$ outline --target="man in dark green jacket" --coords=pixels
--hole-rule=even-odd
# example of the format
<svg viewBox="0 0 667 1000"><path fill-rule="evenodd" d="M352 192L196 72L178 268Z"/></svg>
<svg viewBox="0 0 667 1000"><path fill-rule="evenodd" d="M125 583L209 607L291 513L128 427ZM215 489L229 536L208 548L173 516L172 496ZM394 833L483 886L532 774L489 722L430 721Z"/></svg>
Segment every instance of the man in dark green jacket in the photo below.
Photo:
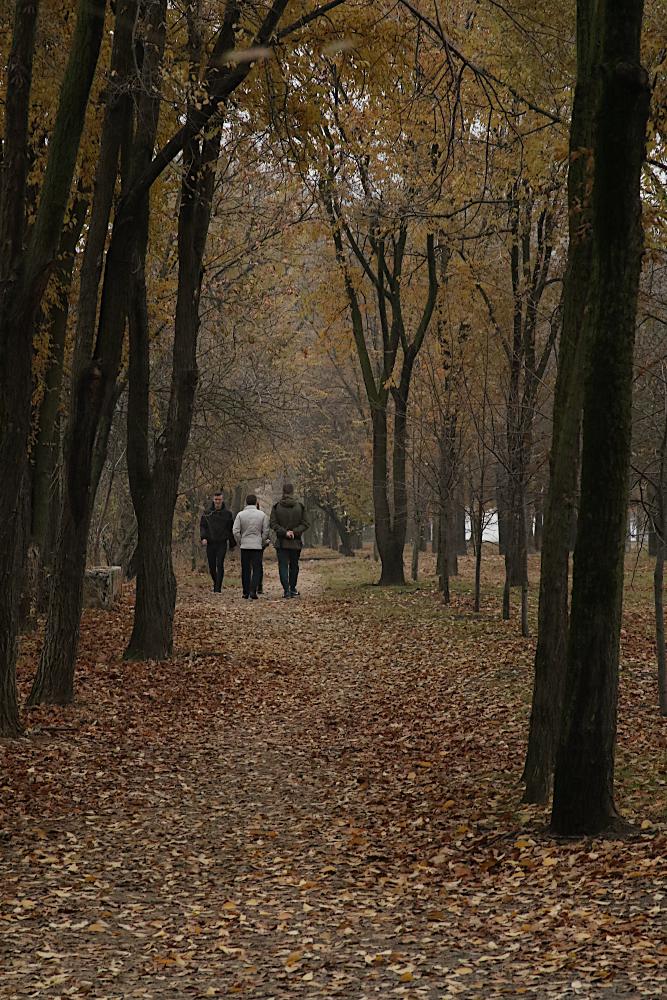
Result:
<svg viewBox="0 0 667 1000"><path fill-rule="evenodd" d="M302 536L309 526L304 505L293 497L294 489L292 483L284 483L282 497L272 508L270 519L270 527L275 532L280 581L284 591L284 598L290 598L299 596L297 585L300 552L302 548Z"/></svg>

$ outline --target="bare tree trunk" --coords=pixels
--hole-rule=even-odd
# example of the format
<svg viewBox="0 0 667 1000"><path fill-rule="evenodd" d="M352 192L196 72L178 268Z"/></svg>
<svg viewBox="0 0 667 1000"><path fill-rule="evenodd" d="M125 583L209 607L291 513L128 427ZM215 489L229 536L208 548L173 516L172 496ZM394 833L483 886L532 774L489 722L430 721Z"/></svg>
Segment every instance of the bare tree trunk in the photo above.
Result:
<svg viewBox="0 0 667 1000"><path fill-rule="evenodd" d="M96 490L106 450L108 436L118 396L117 387L127 313L130 262L134 257L136 203L126 201L115 217L106 263L96 342L91 355L92 331L82 325L83 316L79 317L65 452L65 489L44 640L39 665L29 699L30 705L45 701L64 705L72 701L88 536ZM112 62L124 83L125 96L117 106L113 101L105 111L101 149L115 150L115 157L99 161L89 234L91 252L86 247L86 257L103 252L121 142L128 143L134 109L129 94L133 67L132 52L134 21L126 4L119 7ZM84 299L87 318L95 323L97 286L92 287L99 276L99 269L83 260L82 276L87 275ZM137 175L133 156L128 149L122 188L126 191L131 177Z"/></svg>
<svg viewBox="0 0 667 1000"><path fill-rule="evenodd" d="M386 409L380 411L376 409L373 413L373 495L374 499L376 539L382 567L379 585L384 586L405 584L403 560L403 552L404 536L402 540L394 529L390 512L388 493L388 453L387 414Z"/></svg>
<svg viewBox="0 0 667 1000"><path fill-rule="evenodd" d="M0 194L0 283L0 407L13 418L3 422L0 444L0 463L4 478L0 502L0 733L14 735L19 729L14 680L17 645L17 617L23 555L21 534L16 523L25 476L32 389L31 368L33 335L42 297L56 256L76 162L88 99L97 61L103 31L105 0L80 0L69 57L61 87L57 115L49 140L49 151L37 212L25 252L23 247L26 198L28 115L38 0L18 0L12 45L9 58L2 190Z"/></svg>
<svg viewBox="0 0 667 1000"><path fill-rule="evenodd" d="M121 197L115 217L105 264L96 341L91 355L86 348L93 340L92 327L76 338L83 346L81 365L75 368L75 388L70 418L65 501L72 508L66 516L88 531L90 514L118 393L117 382L129 305L128 295L132 276L131 265L135 258L135 222L154 182L194 136L202 131L237 87L245 80L253 65L251 61L225 64L221 47L228 38L219 34L206 71L207 96L183 125L151 160L142 174L136 170L144 142L153 153L153 143L147 143L145 129L133 136L128 133L133 119L126 109L109 126L127 151ZM287 0L273 0L255 37L256 45L266 44L272 36L286 8ZM140 62L142 79L138 88L137 100L153 98L154 46L148 45ZM142 42L133 20L124 23L120 5L117 14L116 36L126 30L131 42ZM38 675L34 692L50 687L69 691L74 686L64 679L45 681ZM53 674L48 658L52 653L51 644L45 643L38 673ZM125 40L119 51L130 59L130 70L134 65L133 46ZM127 96L131 97L131 77L120 74L121 86ZM49 621L47 632L57 638L59 625ZM70 593L71 601L79 600L80 615L80 587L73 587ZM156 3L150 3L145 10L147 23L155 11ZM235 14L238 5L231 3L225 5L226 16ZM63 668L74 674L75 654ZM73 617L71 608L62 616L63 626ZM57 617L60 599L53 605Z"/></svg>
<svg viewBox="0 0 667 1000"><path fill-rule="evenodd" d="M593 187L591 292L586 322L591 324L591 352L584 397L581 503L575 552L570 627L563 714L555 772L551 826L560 835L595 835L615 831L623 825L614 803L614 766L624 559L623 548L627 507L631 437L633 353L643 241L640 186L650 94L648 78L639 58L644 4L639 0L605 0L600 4L579 0L579 5L590 18L590 30L602 39L593 148L596 168Z"/></svg>
<svg viewBox="0 0 667 1000"><path fill-rule="evenodd" d="M650 518L650 524L655 540L654 595L656 647L659 701L661 716L667 716L667 657L665 643L664 588L664 567L666 547L667 509L667 385L665 381L665 366L663 365L662 379L663 383L664 423L659 455L659 467L658 480L655 486L655 505L657 509L654 516Z"/></svg>
<svg viewBox="0 0 667 1000"><path fill-rule="evenodd" d="M584 375L588 346L585 337L587 330L583 322L589 288L591 252L590 217L591 148L594 117L593 77L599 38L591 30L590 19L581 5L577 17L577 76L570 135L570 161L568 178L569 236L568 260L563 293L563 318L553 410L553 434L550 461L550 480L544 511L535 670L528 744L523 776L525 784L524 802L545 803L550 792L560 722L566 662L569 556L572 545L572 526L575 521L580 457L580 438Z"/></svg>
<svg viewBox="0 0 667 1000"><path fill-rule="evenodd" d="M80 195L76 199L70 222L62 233L57 262L53 275L56 285L56 299L49 311L46 320L49 332L49 360L45 375L44 393L39 409L37 438L35 444L32 477L32 539L38 549L42 571L48 567L51 554L48 549L49 534L53 504L53 480L58 458L60 430L58 416L61 403L64 357L71 285L77 246L81 235L88 207L87 199Z"/></svg>

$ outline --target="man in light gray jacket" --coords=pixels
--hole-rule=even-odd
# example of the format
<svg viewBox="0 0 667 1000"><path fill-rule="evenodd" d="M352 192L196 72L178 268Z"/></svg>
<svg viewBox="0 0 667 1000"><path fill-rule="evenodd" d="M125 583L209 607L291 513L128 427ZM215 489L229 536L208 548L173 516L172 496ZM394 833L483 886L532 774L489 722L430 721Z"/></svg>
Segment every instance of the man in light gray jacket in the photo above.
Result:
<svg viewBox="0 0 667 1000"><path fill-rule="evenodd" d="M241 558L241 570L243 594L243 599L257 599L257 592L261 577L262 552L269 539L269 517L257 507L257 497L253 494L249 494L246 498L246 507L236 515L233 527L233 535L240 548Z"/></svg>

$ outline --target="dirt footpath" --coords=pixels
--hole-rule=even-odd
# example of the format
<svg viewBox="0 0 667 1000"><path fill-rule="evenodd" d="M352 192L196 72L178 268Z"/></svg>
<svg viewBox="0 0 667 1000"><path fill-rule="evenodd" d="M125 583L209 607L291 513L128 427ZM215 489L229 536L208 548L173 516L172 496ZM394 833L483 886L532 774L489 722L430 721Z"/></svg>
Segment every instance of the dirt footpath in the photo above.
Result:
<svg viewBox="0 0 667 1000"><path fill-rule="evenodd" d="M444 613L435 594L323 590L320 564L304 562L300 599L282 600L273 563L267 563L266 594L257 602L242 601L232 572L222 596L209 593L204 576L181 587L174 661L128 665L120 658L131 627L130 592L116 612L86 614L76 706L65 710L37 710L28 715L28 739L1 745L3 814L0 824L0 997L184 998L188 997L333 998L659 997L665 985L665 839L655 801L646 801L646 829L634 842L555 844L542 834L544 814L518 806L531 647L495 617L473 618L464 603ZM27 684L38 639L25 643L22 671ZM654 769L627 750L627 768Z"/></svg>

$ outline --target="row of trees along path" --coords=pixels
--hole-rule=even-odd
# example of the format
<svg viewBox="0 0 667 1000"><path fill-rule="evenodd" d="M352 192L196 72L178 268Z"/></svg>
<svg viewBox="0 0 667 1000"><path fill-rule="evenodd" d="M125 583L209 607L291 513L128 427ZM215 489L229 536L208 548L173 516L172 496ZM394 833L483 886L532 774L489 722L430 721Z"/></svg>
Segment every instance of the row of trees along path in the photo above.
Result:
<svg viewBox="0 0 667 1000"><path fill-rule="evenodd" d="M127 466L138 531L135 624L125 656L138 660L170 657L176 590L171 560L172 518L195 399L199 293L219 143L219 116L253 69L254 55L229 56L242 35L252 55L346 6L342 0L308 8L291 24L284 19L288 0L276 0L241 27L240 14L254 5L227 2L209 53L199 34L199 5L188 5L186 20L190 90L177 129L157 151L167 12L166 0L122 0L112 12L115 25L110 57L114 82L104 107L92 192L78 187L71 221L64 223L107 12L104 2L80 3L49 142L40 197L28 232L30 88L39 4L17 0L9 57L0 219L0 401L3 416L0 461L7 471L0 497L0 727L6 736L20 733L15 682L19 593L26 546L25 512L33 341L46 285L61 246L70 255L89 209L64 453L63 494L45 634L28 704L69 703L73 698L86 549L93 505L118 395L126 329L129 334ZM545 584L557 583L554 612L545 610L552 591L543 589L530 744L525 770L527 800L542 800L554 780L553 830L560 834L614 833L623 828L613 796L623 556L630 459L632 359L643 240L640 189L650 92L640 55L644 4L632 0L616 5L580 0L577 6L577 86L571 126L569 196L572 218L564 297L563 349L555 403L551 493L545 525ZM323 59L319 84L334 99L330 119L316 117L307 148L314 161L292 151L296 164L310 180L334 254L362 377L372 432L375 525L384 583L401 584L407 519L406 444L414 371L432 325L443 335L443 299L452 250L427 212L418 227L403 214L438 183L452 150L431 142L412 174L390 171L400 182L391 219L369 214L365 231L351 216L339 179L345 166L353 187L369 197L374 184L367 157L350 156L337 69ZM178 215L179 268L169 401L164 427L153 449L149 446L150 368L146 270L151 188L177 157L183 170ZM570 619L567 623L567 517L561 517L579 467L579 425L582 429L581 488ZM515 265L515 339L527 348L535 386L543 369L534 356L534 323L518 323L523 301ZM534 309L548 281L550 223L544 222L545 243L535 259ZM451 85L466 76L476 88L491 77L457 52L460 74L447 65ZM448 47L441 26L406 1L401 3L429 37ZM532 217L518 208L520 185L514 189L513 261L518 262L518 235ZM358 277L369 283L380 326L364 315ZM414 77L415 95L429 117L439 96ZM426 274L420 292L404 272L409 258ZM532 429L513 426L507 440L523 438L526 464ZM291 113L285 112L280 140L290 141ZM533 414L537 390L525 385L523 395ZM589 155L593 169L583 177L576 163ZM513 409L518 403L519 370L513 370ZM508 557L505 609L509 615L510 561ZM385 164L386 152L376 148L378 163ZM586 288L579 279L591 264ZM520 579L527 595L525 564Z"/></svg>

